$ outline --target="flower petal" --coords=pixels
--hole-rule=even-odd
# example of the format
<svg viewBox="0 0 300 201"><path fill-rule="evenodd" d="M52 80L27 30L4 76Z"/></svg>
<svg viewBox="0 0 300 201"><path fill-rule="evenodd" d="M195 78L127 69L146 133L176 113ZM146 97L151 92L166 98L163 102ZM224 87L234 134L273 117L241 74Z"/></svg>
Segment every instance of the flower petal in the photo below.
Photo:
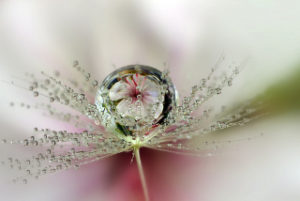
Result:
<svg viewBox="0 0 300 201"><path fill-rule="evenodd" d="M112 87L109 92L109 96L112 101L115 101L126 98L129 96L130 88L130 87L127 83L123 81L118 81L120 82L115 83Z"/></svg>
<svg viewBox="0 0 300 201"><path fill-rule="evenodd" d="M123 100L118 104L116 108L119 113L123 116L132 117L138 119L143 118L147 116L147 112L146 111L143 103L141 101L141 106L139 107L135 104L137 103L132 103L131 99L128 98Z"/></svg>
<svg viewBox="0 0 300 201"><path fill-rule="evenodd" d="M143 102L147 104L153 104L158 101L158 99L160 95L160 88L152 81L148 79L145 79L141 89L143 94Z"/></svg>

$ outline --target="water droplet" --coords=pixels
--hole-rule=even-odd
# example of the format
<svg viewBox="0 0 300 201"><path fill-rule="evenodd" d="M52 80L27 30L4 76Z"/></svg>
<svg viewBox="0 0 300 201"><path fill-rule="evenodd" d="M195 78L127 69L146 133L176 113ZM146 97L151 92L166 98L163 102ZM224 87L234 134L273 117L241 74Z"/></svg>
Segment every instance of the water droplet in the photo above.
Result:
<svg viewBox="0 0 300 201"><path fill-rule="evenodd" d="M95 100L98 109L102 114L101 123L113 131L117 131L126 135L130 134L134 134L136 130L145 128L146 127L151 128L153 125L162 123L174 105L176 105L177 97L176 89L168 76L162 76L162 72L152 67L140 65L131 65L129 66L123 67L113 72L107 76L100 87Z"/></svg>
<svg viewBox="0 0 300 201"><path fill-rule="evenodd" d="M80 64L79 63L76 59L73 63L73 66L76 67Z"/></svg>
<svg viewBox="0 0 300 201"><path fill-rule="evenodd" d="M35 91L33 93L34 98L35 97L39 96L39 92Z"/></svg>
<svg viewBox="0 0 300 201"><path fill-rule="evenodd" d="M96 80L94 80L92 84L94 87L98 86L98 81Z"/></svg>

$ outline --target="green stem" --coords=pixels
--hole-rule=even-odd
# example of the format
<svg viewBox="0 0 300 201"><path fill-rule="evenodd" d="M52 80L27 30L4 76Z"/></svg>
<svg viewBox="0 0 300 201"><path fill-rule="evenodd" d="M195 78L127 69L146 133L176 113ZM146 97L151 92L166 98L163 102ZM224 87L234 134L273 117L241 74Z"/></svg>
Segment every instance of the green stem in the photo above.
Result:
<svg viewBox="0 0 300 201"><path fill-rule="evenodd" d="M134 148L134 152L138 168L140 178L144 194L145 198L145 201L149 201L150 200L149 197L146 181L143 168L140 156L140 148L136 147L138 148Z"/></svg>

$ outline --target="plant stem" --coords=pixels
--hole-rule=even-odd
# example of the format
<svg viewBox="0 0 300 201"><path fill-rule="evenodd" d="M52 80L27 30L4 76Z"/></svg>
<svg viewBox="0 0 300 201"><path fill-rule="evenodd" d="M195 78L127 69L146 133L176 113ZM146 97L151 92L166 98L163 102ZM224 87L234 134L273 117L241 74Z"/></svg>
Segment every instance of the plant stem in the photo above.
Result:
<svg viewBox="0 0 300 201"><path fill-rule="evenodd" d="M140 156L140 148L136 147L138 148L134 148L134 152L138 168L140 178L144 194L145 198L145 201L149 201L150 200L149 197L146 181L143 168Z"/></svg>

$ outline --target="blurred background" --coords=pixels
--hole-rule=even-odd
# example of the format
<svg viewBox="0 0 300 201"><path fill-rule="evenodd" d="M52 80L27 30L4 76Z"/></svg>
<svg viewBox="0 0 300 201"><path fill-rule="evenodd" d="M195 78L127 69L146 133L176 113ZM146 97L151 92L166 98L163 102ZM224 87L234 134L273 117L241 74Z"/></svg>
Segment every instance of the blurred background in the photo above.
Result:
<svg viewBox="0 0 300 201"><path fill-rule="evenodd" d="M228 154L206 158L183 156L147 150L142 150L142 156L148 181L151 200L156 201L241 201L300 201L300 195L300 130L298 110L300 103L300 57L300 22L300 1L284 0L168 0L160 1L114 0L110 1L94 0L23 0L0 0L0 86L1 93L0 106L0 117L1 138L14 138L21 139L31 135L33 127L58 127L57 123L39 115L36 111L23 108L10 108L8 104L12 101L19 103L32 101L31 96L28 92L13 87L5 81L18 79L25 72L38 73L43 70L49 72L57 70L70 76L77 76L70 71L74 59L78 60L100 81L116 68L130 64L139 63L163 69L166 62L169 67L172 79L181 95L189 92L191 87L206 75L222 53L232 62L237 58L250 58L248 63L231 88L224 91L213 104L228 104L233 107L238 103L254 98L268 102L271 115L242 128L226 131L226 136L230 138L242 135L253 135L264 132L264 137L247 143L242 146L225 148ZM9 170L1 168L0 177L0 200L11 201L55 201L142 201L143 197L135 164L130 164L131 154L122 154L87 166L77 171L70 171L46 177L27 185L13 185L7 182L10 175ZM18 156L25 151L20 147L0 145L0 157Z"/></svg>

